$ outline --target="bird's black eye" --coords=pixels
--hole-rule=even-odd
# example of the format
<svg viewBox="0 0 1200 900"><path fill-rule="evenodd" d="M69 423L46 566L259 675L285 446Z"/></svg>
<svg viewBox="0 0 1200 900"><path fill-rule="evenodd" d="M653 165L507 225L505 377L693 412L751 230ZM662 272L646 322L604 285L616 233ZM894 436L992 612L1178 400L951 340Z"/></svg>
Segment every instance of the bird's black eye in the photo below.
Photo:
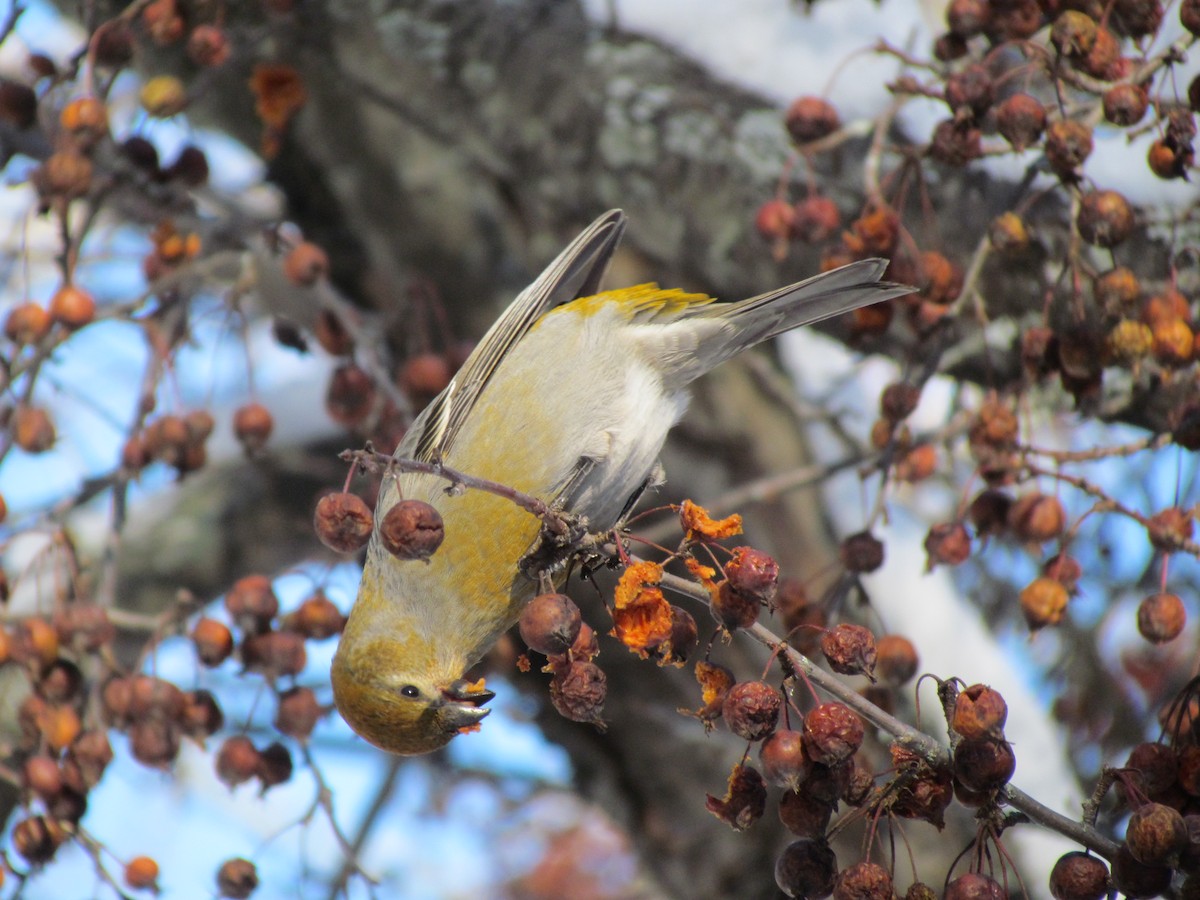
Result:
<svg viewBox="0 0 1200 900"><path fill-rule="evenodd" d="M420 692L419 688L413 685L405 685L400 689L400 693L405 697L412 699L420 698Z"/></svg>

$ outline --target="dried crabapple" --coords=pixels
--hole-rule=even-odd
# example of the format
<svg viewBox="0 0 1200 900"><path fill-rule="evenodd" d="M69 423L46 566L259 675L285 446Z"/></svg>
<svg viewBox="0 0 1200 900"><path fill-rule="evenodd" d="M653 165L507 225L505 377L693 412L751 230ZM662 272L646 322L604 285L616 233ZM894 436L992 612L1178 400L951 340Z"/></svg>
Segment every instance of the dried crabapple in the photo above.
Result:
<svg viewBox="0 0 1200 900"><path fill-rule="evenodd" d="M722 706L722 715L729 729L735 734L748 741L757 741L769 735L775 729L782 706L782 698L778 690L765 682L757 681L736 683L726 694Z"/></svg>
<svg viewBox="0 0 1200 900"><path fill-rule="evenodd" d="M1137 610L1137 628L1142 637L1154 644L1162 644L1175 639L1182 632L1186 622L1186 611L1182 601L1175 593L1159 592L1145 597L1140 603Z"/></svg>
<svg viewBox="0 0 1200 900"><path fill-rule="evenodd" d="M706 809L737 831L743 831L761 818L765 811L767 792L761 774L751 766L739 763L732 771L728 781L725 795L720 798L706 794Z"/></svg>
<svg viewBox="0 0 1200 900"><path fill-rule="evenodd" d="M874 636L869 629L859 625L843 623L824 632L820 643L821 649L833 672L844 675L864 675L873 680L877 657L877 648Z"/></svg>
<svg viewBox="0 0 1200 900"><path fill-rule="evenodd" d="M777 729L764 740L760 749L760 763L764 777L772 784L796 791L807 776L810 764L803 746L802 733L789 729Z"/></svg>
<svg viewBox="0 0 1200 900"><path fill-rule="evenodd" d="M367 544L374 526L374 520L371 510L358 495L346 492L335 492L324 495L318 502L314 514L314 528L321 542L334 551L342 553L355 553Z"/></svg>
<svg viewBox="0 0 1200 900"><path fill-rule="evenodd" d="M810 759L828 765L834 765L848 759L859 749L864 737L864 729L861 719L845 705L837 702L830 702L816 706L806 714L804 721L805 727L803 732L805 749Z"/></svg>
<svg viewBox="0 0 1200 900"><path fill-rule="evenodd" d="M1050 892L1054 900L1102 900L1109 892L1109 875L1108 868L1102 859L1080 851L1069 851L1057 860L1050 874L1049 883Z"/></svg>
<svg viewBox="0 0 1200 900"><path fill-rule="evenodd" d="M571 598L562 593L545 593L534 597L523 610L518 624L522 639L531 649L548 656L566 653L572 646L581 629L582 619L580 610Z"/></svg>
<svg viewBox="0 0 1200 900"><path fill-rule="evenodd" d="M965 739L972 740L982 740L986 739L999 740L1003 738L1003 730L1007 717L1007 705L1000 693L983 684L974 684L960 691L956 698L950 725L955 732Z"/></svg>
<svg viewBox="0 0 1200 900"><path fill-rule="evenodd" d="M426 560L438 549L444 538L444 525L440 513L430 504L417 500L400 500L387 511L379 525L379 538L385 549L395 557L405 560Z"/></svg>
<svg viewBox="0 0 1200 900"><path fill-rule="evenodd" d="M775 877L778 888L788 897L816 900L827 897L833 892L838 866L834 852L823 838L800 838L786 846L777 859L775 866Z"/></svg>

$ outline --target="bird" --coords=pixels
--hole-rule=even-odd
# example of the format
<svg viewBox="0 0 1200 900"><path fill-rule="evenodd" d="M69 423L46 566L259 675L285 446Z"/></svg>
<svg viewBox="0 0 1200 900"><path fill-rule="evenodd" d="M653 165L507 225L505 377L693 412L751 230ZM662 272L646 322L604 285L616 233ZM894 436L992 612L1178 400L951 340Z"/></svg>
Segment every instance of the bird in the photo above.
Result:
<svg viewBox="0 0 1200 900"><path fill-rule="evenodd" d="M740 302L722 303L704 295L648 284L600 292L601 280L626 227L625 213L611 209L582 231L514 301L486 333L446 388L420 413L395 449L394 457L432 462L515 488L579 519L595 534L611 530L658 470L658 458L669 431L686 410L689 383L727 359L782 332L911 292L911 287L882 281L886 260L862 260ZM442 748L457 734L477 729L494 694L465 674L517 620L540 586L519 564L538 540L541 521L506 497L477 490L447 490L446 480L430 473L398 472L384 478L359 588L330 668L335 705L352 730L376 747L400 755L420 755ZM378 522L402 498L430 503L442 517L445 542L425 561L397 559L381 545Z"/></svg>

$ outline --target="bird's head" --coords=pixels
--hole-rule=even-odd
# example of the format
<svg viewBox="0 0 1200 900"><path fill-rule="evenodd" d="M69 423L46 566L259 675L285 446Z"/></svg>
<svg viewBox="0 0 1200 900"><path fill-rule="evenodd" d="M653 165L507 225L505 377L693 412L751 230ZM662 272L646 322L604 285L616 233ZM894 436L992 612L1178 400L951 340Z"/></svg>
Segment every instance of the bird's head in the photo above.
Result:
<svg viewBox="0 0 1200 900"><path fill-rule="evenodd" d="M331 674L335 703L340 713L356 733L383 750L402 755L420 755L440 749L456 735L477 726L489 711L481 706L495 695L484 688L482 681L472 684L461 678L441 679L395 668L388 664L388 647L381 645L361 648L360 652L335 654Z"/></svg>

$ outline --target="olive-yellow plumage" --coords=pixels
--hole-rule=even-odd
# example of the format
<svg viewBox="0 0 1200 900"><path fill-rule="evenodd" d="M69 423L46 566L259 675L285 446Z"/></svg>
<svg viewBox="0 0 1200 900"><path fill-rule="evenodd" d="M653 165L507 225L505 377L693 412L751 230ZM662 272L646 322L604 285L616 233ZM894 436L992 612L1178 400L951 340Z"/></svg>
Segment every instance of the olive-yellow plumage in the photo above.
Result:
<svg viewBox="0 0 1200 900"><path fill-rule="evenodd" d="M597 219L515 301L487 333L449 387L422 413L396 450L396 456L442 461L446 466L513 487L586 518L593 531L612 528L630 500L649 480L668 432L685 410L687 384L724 360L782 331L908 292L908 288L878 281L886 264L870 259L737 304L713 303L709 297L646 285L597 294L598 283L624 228L624 214L614 210ZM443 516L446 540L427 563L395 559L371 536L358 596L333 661L332 680L337 708L356 732L381 748L404 755L433 751L487 714L480 705L493 695L462 676L514 622L538 586L517 568L538 535L540 521L507 499L479 491L448 493L443 478L401 473L380 492L376 521L401 497L429 501Z"/></svg>

